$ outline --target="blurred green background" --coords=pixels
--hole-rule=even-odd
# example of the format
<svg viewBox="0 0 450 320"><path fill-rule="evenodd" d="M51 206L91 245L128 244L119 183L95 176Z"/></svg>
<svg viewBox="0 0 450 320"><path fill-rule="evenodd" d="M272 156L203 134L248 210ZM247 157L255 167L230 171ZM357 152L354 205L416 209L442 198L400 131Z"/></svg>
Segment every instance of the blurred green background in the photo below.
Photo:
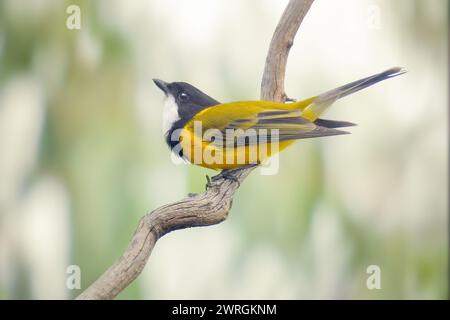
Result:
<svg viewBox="0 0 450 320"><path fill-rule="evenodd" d="M264 176L255 171L237 192L229 218L219 225L173 232L163 237L157 244L142 275L117 297L122 299L207 298L257 299L261 298L426 299L447 297L447 186L447 90L448 2L444 0L316 0L300 29L289 58L286 83L288 96L302 99L397 65L407 68L409 73L337 102L324 117L358 123L349 136L304 140L282 153L278 175ZM66 289L66 268L71 264L80 266L82 289L87 287L122 254L141 216L163 204L203 190L207 169L173 164L161 130L162 94L150 80L155 77L170 81L189 81L220 101L257 99L267 49L274 29L287 1L190 0L114 1L0 0L0 299L73 298L82 291ZM66 29L67 7L76 3L81 9L81 30ZM367 290L367 266L378 265L381 269L381 290Z"/></svg>

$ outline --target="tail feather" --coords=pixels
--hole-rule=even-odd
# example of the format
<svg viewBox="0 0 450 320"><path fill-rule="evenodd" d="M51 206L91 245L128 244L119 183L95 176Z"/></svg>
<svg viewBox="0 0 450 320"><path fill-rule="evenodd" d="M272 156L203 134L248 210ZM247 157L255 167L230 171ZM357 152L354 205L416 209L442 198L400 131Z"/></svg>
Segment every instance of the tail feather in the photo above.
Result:
<svg viewBox="0 0 450 320"><path fill-rule="evenodd" d="M373 85L381 81L403 74L407 72L405 69L398 67L394 67L378 74L355 81L332 90L326 92L317 96L313 103L312 103L307 107L303 110L302 116L312 121L315 121L325 109L335 102L336 100L346 96Z"/></svg>
<svg viewBox="0 0 450 320"><path fill-rule="evenodd" d="M404 68L394 67L378 74L358 80L319 95L317 101L336 100L378 83L379 82L399 75L403 74L407 72Z"/></svg>
<svg viewBox="0 0 450 320"><path fill-rule="evenodd" d="M344 127L357 126L354 123L345 121L340 121L330 120L318 118L318 119L314 121L315 124L322 127L329 128L340 128Z"/></svg>

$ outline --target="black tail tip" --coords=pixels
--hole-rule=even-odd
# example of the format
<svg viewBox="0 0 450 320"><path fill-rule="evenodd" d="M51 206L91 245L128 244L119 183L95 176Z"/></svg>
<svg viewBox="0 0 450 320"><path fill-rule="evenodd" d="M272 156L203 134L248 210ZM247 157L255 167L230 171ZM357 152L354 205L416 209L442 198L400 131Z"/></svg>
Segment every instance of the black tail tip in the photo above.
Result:
<svg viewBox="0 0 450 320"><path fill-rule="evenodd" d="M389 69L384 72L388 77L392 77L400 75L408 72L408 70L402 67L394 67L390 69Z"/></svg>
<svg viewBox="0 0 450 320"><path fill-rule="evenodd" d="M328 128L338 128L347 127L356 126L356 124L351 122L344 121L340 121L330 120L318 118L318 119L313 122L316 124L316 125Z"/></svg>

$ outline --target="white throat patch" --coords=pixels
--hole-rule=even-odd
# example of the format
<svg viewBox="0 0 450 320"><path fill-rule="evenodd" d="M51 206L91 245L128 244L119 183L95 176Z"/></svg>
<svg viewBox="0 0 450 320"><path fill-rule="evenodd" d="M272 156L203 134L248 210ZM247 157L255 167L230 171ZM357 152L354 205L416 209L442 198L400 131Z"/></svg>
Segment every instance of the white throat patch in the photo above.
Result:
<svg viewBox="0 0 450 320"><path fill-rule="evenodd" d="M174 123L180 119L178 111L178 107L173 96L172 95L168 95L165 99L164 103L163 112L163 121L162 128L165 135L170 129Z"/></svg>

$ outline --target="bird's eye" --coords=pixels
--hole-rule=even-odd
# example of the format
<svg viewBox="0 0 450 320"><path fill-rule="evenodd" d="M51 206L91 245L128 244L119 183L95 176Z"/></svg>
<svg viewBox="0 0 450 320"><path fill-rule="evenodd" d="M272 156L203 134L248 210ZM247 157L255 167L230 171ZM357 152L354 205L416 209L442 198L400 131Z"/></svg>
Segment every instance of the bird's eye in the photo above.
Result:
<svg viewBox="0 0 450 320"><path fill-rule="evenodd" d="M183 92L179 94L179 98L181 102L186 102L189 98L188 94L184 92Z"/></svg>

